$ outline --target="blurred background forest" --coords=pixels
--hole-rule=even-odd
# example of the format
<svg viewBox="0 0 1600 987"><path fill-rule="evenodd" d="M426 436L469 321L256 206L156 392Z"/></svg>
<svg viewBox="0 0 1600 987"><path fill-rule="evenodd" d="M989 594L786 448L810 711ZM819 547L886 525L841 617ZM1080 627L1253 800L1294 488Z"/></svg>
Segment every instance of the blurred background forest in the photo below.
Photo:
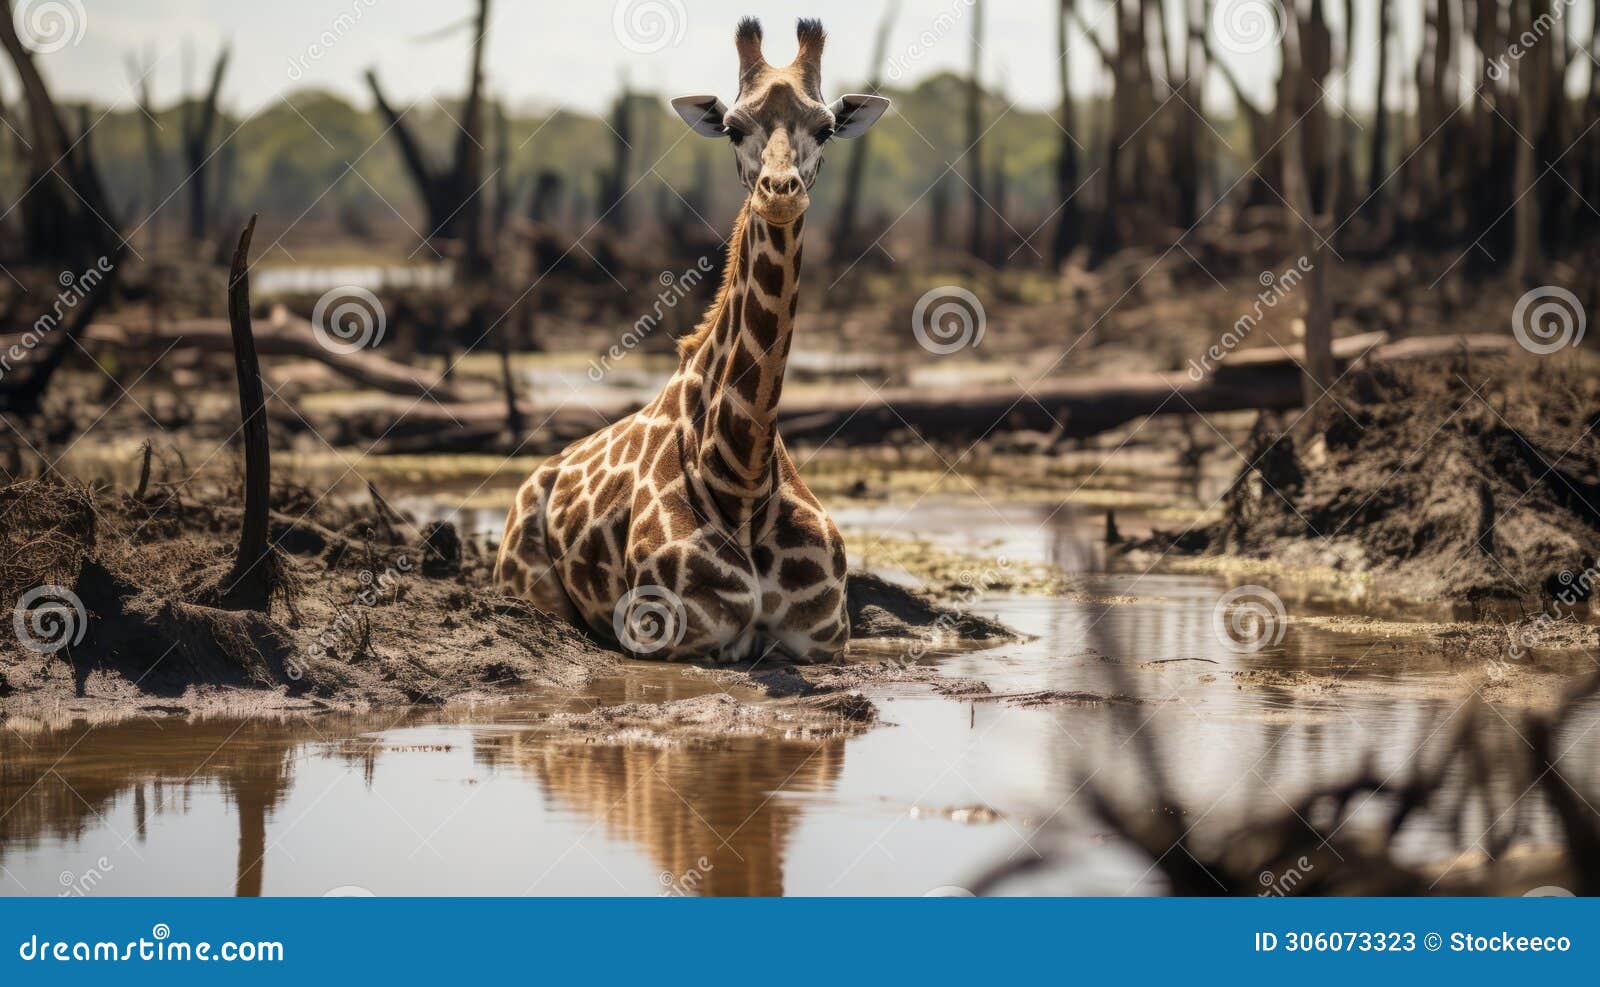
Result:
<svg viewBox="0 0 1600 987"><path fill-rule="evenodd" d="M1010 252L1018 244L1095 238L1106 249L1183 231L1217 206L1260 204L1291 198L1293 178L1281 169L1287 139L1300 130L1315 210L1375 224L1389 217L1434 227L1430 239L1509 240L1513 224L1491 222L1513 204L1519 144L1532 144L1534 175L1551 168L1559 179L1539 195L1553 245L1592 211L1595 138L1588 130L1600 91L1590 4L1573 0L1080 0L1039 4L1038 32L1058 38L1055 92L1021 91L1007 80L1008 51L985 46L983 0L888 5L851 33L877 32L870 64L828 66L833 89L878 91L895 99L895 114L871 135L871 165L849 181L829 180L816 189L818 210L833 216L847 195L858 198L853 221L915 241L968 239L973 223L997 227L989 237L1010 261L1062 260L1048 251ZM93 160L112 216L154 238L166 224L177 243L197 226L235 228L246 211L289 226L284 246L326 245L330 235L393 253L407 236L433 238L387 115L371 101L295 85L293 65L279 92L248 113L231 106L230 46L249 43L233 32L218 50L185 41L125 52L126 91L114 102L55 100L73 156ZM692 210L719 226L740 199L721 148L687 140L659 93L631 84L624 68L599 115L563 107L560 98L505 92L490 77L397 109L423 157L446 162L467 125L479 152L474 187L494 230L520 215L581 231L604 213L611 229L675 225ZM7 198L7 263L27 259L16 206L43 164L29 155L30 99L12 70L0 87L10 153L0 157L0 190ZM406 57L455 63L473 44L482 12L440 10L438 31L391 40ZM922 44L968 52L969 71L918 72L917 40L909 52L890 48L891 31L920 27ZM328 12L326 60L337 61L341 34L376 30L382 6L360 1ZM1468 179L1499 184L1495 197L1458 195ZM36 2L16 5L18 24L50 11ZM646 39L642 64L676 50ZM709 89L729 82L724 66L704 73ZM52 58L43 54L35 70L48 84ZM93 9L59 29L81 32ZM182 97L156 101L150 93L175 88Z"/></svg>
<svg viewBox="0 0 1600 987"><path fill-rule="evenodd" d="M1209 389L1183 397L1194 410L1268 410L1288 400L1202 380L1235 348L1301 372L1305 404L1327 391L1351 356L1377 341L1502 330L1523 313L1535 340L1581 343L1586 313L1599 302L1593 250L1600 195L1600 18L1581 0L1057 0L1027 14L975 0L889 3L834 29L856 64L830 57L826 87L888 94L895 109L867 138L838 145L814 193L808 275L821 288L801 310L795 372L872 406L837 437L876 439L898 426L939 442L1008 425L1080 440L1148 414L1182 412L1146 392L1100 416L1084 394L1036 394L1039 383L1069 375L1191 370ZM291 431L388 452L450 447L545 452L635 406L670 369L643 358L625 374L608 373L617 346L663 357L714 291L730 221L743 196L723 144L692 137L665 104L672 93L629 81L668 74L731 97L729 53L700 40L718 15L674 2L616 2L593 61L618 69L602 90L517 92L502 78L521 70L493 60L501 20L526 18L528 8L479 0L429 18L365 0L308 17L301 48L263 60L247 46L251 20L216 25L214 48L181 41L124 51L118 100L68 98L85 81L52 66L113 45L78 0L9 0L0 88L1 316L13 336L31 325L0 398L25 423L44 408L48 382L76 347L106 366L112 354L221 339L224 266L247 215L261 216L253 287L280 345L366 391L327 415L327 381L284 367L273 391ZM953 393L954 417L898 403L893 389L937 378L964 388L1009 382L1011 395ZM845 427L845 411L797 398L794 412L820 436ZM203 362L172 366L158 359L149 369L172 383L218 381ZM93 261L107 275L65 307L50 297ZM585 385L533 353L562 354L598 370ZM352 346L306 350L307 339L330 332ZM1517 299L1559 287L1554 310ZM421 398L401 409L371 390ZM45 427L35 447L75 430ZM412 98L419 77L446 80ZM532 36L521 60L542 57Z"/></svg>

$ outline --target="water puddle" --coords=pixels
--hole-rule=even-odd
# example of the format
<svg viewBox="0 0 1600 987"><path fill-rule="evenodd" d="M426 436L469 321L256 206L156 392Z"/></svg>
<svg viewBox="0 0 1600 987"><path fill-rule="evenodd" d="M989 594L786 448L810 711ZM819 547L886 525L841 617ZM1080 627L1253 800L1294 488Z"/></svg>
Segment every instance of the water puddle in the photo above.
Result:
<svg viewBox="0 0 1600 987"><path fill-rule="evenodd" d="M309 295L353 287L370 292L405 290L445 290L453 283L453 271L449 264L399 264L386 266L362 264L326 266L264 266L252 273L252 292L261 298L287 294Z"/></svg>
<svg viewBox="0 0 1600 987"><path fill-rule="evenodd" d="M537 712L688 698L723 688L679 667L637 663L570 696L535 696L495 706L279 720L173 720L157 714L115 725L0 732L0 894L444 895L919 895L972 882L981 872L1049 841L1069 843L1065 864L1015 883L1016 891L1067 894L1157 893L1148 863L1108 840L1081 798L1086 782L1130 797L1143 787L1133 752L1147 738L1181 797L1221 820L1245 812L1278 811L1309 783L1341 777L1370 754L1379 776L1400 771L1461 703L1429 691L1450 669L1409 667L1405 639L1342 633L1291 621L1281 642L1254 653L1236 653L1214 633L1214 606L1227 585L1209 576L1104 572L1090 522L1029 507L972 510L936 505L908 513L888 508L841 512L842 526L942 533L974 550L1053 562L1080 574L1091 597L1133 602L1081 602L1031 596L987 596L971 606L1036 637L1022 645L926 657L949 676L983 681L995 696L947 698L920 684L871 689L885 724L850 739L810 741L743 738L685 746L580 744L532 729ZM1563 742L1572 770L1593 776L1600 744L1594 709ZM1409 830L1404 854L1434 861L1454 851L1451 834L1422 825ZM1507 751L1521 749L1514 718L1488 717L1488 728ZM1292 684L1299 673L1337 674L1339 688L1309 692ZM1038 693L1130 697L1133 702L1029 701ZM1548 831L1548 820L1530 820L1529 839Z"/></svg>

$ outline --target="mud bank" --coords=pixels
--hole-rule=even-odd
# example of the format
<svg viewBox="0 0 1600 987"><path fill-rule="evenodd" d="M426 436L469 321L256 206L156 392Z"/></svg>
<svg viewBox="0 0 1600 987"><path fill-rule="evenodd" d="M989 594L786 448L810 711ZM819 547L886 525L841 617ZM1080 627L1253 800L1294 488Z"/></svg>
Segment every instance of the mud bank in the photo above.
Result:
<svg viewBox="0 0 1600 987"><path fill-rule="evenodd" d="M272 491L272 598L267 612L229 608L214 590L231 563L241 514L228 490L206 499L158 487L139 494L34 480L0 489L0 598L24 601L0 650L0 717L109 720L134 715L220 714L256 715L492 701L529 693L572 694L598 675L617 672L624 659L566 623L497 593L492 584L492 551L477 540L460 538L449 524L416 525L381 502L331 501L287 485ZM918 642L1010 637L1005 628L861 572L852 575L848 602L859 640L901 650ZM871 703L859 699L753 712L722 708L614 710L568 726L591 733L624 731L644 720L701 722L706 731L822 732L872 721Z"/></svg>
<svg viewBox="0 0 1600 987"><path fill-rule="evenodd" d="M878 721L878 710L862 694L841 692L764 702L746 702L728 693L716 693L658 704L627 704L578 713L553 713L541 719L536 726L568 742L668 746L746 736L796 740L823 740L863 731Z"/></svg>
<svg viewBox="0 0 1600 987"><path fill-rule="evenodd" d="M1279 566L1369 579L1384 592L1413 600L1449 603L1475 613L1502 603L1580 607L1589 600L1600 554L1600 437L1595 434L1600 385L1591 361L1575 356L1446 362L1418 367L1374 367L1351 375L1292 428L1264 416L1243 453L1249 462L1224 498L1224 517L1211 525L1155 535L1125 547L1125 552L1270 560Z"/></svg>

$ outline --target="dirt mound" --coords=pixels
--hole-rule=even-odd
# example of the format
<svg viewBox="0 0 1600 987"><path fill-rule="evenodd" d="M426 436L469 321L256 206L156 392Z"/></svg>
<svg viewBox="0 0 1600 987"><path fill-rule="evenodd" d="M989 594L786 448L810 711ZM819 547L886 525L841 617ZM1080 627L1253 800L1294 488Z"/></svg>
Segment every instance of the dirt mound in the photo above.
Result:
<svg viewBox="0 0 1600 987"><path fill-rule="evenodd" d="M281 579L269 613L218 607L213 575L230 567L242 515L231 492L195 501L168 489L142 497L65 482L31 481L0 488L0 599L17 602L16 634L0 633L0 690L5 712L131 713L147 707L244 712L383 706L497 698L517 689L575 690L622 659L570 625L495 592L490 548L438 523L420 529L378 500L365 504L325 500L292 485L273 490L270 532ZM848 594L857 636L925 640L1015 636L990 620L950 610L868 574L853 573ZM758 714L775 718L760 729L835 730L840 711L806 709Z"/></svg>
<svg viewBox="0 0 1600 987"><path fill-rule="evenodd" d="M0 599L21 601L16 635L1 635L0 659L10 690L6 711L136 709L155 701L186 708L223 707L236 711L429 703L493 696L519 685L574 689L617 660L572 627L491 591L489 558L482 550L453 543L455 565L441 566L429 553L452 538L430 528L426 535L364 507L315 501L293 487L275 490L271 530L285 579L270 613L223 609L207 596L208 575L229 564L241 513L223 498L198 503L156 492L144 498L65 483L34 481L0 489L0 511L8 512L0 547Z"/></svg>
<svg viewBox="0 0 1600 987"><path fill-rule="evenodd" d="M872 573L857 571L850 574L847 590L847 603L853 638L869 638L925 640L943 637L963 641L994 640L1016 640L1019 636L1008 627L989 618L940 605L927 595L890 582Z"/></svg>
<svg viewBox="0 0 1600 987"><path fill-rule="evenodd" d="M1350 376L1287 435L1272 418L1259 421L1247 452L1251 462L1226 494L1224 519L1208 527L1178 534L1159 533L1141 546L1156 550L1268 558L1287 565L1371 574L1384 579L1386 589L1413 598L1479 605L1495 599L1559 600L1570 605L1587 598L1600 548L1600 384L1588 364L1549 357L1411 367L1376 367Z"/></svg>

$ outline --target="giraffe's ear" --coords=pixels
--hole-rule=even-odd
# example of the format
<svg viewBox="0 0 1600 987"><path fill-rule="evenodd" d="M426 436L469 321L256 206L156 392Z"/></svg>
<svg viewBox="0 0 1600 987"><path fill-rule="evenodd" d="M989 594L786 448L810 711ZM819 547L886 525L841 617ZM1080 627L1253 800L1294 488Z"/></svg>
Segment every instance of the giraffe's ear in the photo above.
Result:
<svg viewBox="0 0 1600 987"><path fill-rule="evenodd" d="M871 95L850 94L841 97L829 107L835 118L834 136L847 139L861 136L887 111L891 101L881 96Z"/></svg>
<svg viewBox="0 0 1600 987"><path fill-rule="evenodd" d="M724 103L714 95L683 95L671 101L673 107L683 120L698 134L708 137L726 137L724 118L727 109Z"/></svg>

